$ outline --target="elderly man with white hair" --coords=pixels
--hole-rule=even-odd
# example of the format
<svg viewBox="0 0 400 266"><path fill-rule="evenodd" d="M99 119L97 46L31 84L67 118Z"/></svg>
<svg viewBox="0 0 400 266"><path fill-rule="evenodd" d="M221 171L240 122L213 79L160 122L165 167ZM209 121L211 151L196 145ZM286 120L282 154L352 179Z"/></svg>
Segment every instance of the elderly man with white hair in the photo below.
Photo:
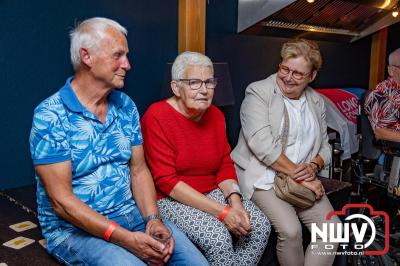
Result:
<svg viewBox="0 0 400 266"><path fill-rule="evenodd" d="M389 55L388 65L387 68L389 76L388 78L377 85L374 91L371 92L368 96L365 103L365 110L368 116L375 135L377 139L382 139L400 142L400 48L398 48Z"/></svg>
<svg viewBox="0 0 400 266"><path fill-rule="evenodd" d="M138 111L133 101L123 92L114 89L124 87L125 76L131 67L127 56L129 51L126 36L126 29L113 20L102 18L91 18L80 23L71 33L71 58L75 73L60 90L45 100L35 109L30 139L31 151L36 173L37 185L38 217L47 245L48 251L61 262L68 265L208 265L207 261L183 233L166 220L162 221L156 202L156 195L151 175L145 162ZM156 236L166 238L159 241Z"/></svg>

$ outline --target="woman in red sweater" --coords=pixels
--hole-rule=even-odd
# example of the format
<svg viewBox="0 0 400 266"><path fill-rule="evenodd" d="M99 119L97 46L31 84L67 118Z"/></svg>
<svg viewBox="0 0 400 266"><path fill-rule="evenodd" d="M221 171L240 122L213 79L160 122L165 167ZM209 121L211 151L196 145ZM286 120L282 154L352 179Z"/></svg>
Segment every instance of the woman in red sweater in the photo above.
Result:
<svg viewBox="0 0 400 266"><path fill-rule="evenodd" d="M242 200L233 163L230 157L230 148L226 137L224 117L221 111L211 104L217 81L214 77L213 64L207 56L192 52L185 52L177 57L172 67L172 77L171 86L174 96L168 99L152 104L142 118L142 129L146 159L151 170L159 198L158 203L162 216L168 219L184 232L203 252L211 265L256 265L267 243L270 231L270 223L264 214L249 200Z"/></svg>

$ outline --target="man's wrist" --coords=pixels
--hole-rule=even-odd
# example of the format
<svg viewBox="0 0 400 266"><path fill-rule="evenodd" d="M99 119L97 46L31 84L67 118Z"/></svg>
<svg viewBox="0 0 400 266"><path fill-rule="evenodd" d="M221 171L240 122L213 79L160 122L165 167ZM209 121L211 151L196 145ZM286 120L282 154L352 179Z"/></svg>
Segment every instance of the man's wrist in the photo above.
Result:
<svg viewBox="0 0 400 266"><path fill-rule="evenodd" d="M147 223L152 220L158 219L158 220L162 221L162 218L160 214L153 214L149 215L145 217L143 217L143 220Z"/></svg>
<svg viewBox="0 0 400 266"><path fill-rule="evenodd" d="M110 241L111 236L115 230L119 225L117 223L113 222L107 227L107 228L105 232L104 233L103 237L106 241Z"/></svg>

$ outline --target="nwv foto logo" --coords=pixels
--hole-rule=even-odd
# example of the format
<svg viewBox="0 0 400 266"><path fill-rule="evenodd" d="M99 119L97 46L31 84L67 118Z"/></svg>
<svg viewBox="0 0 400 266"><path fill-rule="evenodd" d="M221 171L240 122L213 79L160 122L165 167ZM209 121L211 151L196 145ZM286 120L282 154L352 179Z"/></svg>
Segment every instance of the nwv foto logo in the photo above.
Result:
<svg viewBox="0 0 400 266"><path fill-rule="evenodd" d="M340 243L339 246L345 249L346 247L350 245L350 235L354 236L355 243L352 243L354 249L361 251L365 250L365 255L382 255L387 253L389 249L389 217L387 213L382 211L375 211L371 205L367 204L346 204L341 211L332 211L326 217L329 221L333 215L345 215L347 210L352 209L369 209L371 216L380 216L384 217L385 227L385 247L381 250L366 250L374 241L376 236L376 228L371 218L366 215L358 213L350 215L345 218L346 223L342 224L342 223L337 224L326 222L322 224L322 228L318 227L315 223L311 223L311 249L315 249L319 247L316 241L319 236L324 244L324 248L328 250L333 248L335 246L329 243ZM358 218L358 221L352 222ZM369 233L367 236L367 229Z"/></svg>

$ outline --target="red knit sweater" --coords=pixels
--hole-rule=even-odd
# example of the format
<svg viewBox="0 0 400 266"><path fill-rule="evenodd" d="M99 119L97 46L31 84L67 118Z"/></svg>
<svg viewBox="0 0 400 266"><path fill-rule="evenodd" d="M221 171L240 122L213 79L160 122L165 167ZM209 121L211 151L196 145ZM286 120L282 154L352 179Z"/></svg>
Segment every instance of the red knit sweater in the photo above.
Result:
<svg viewBox="0 0 400 266"><path fill-rule="evenodd" d="M219 183L227 179L237 179L233 164L233 162L230 157L230 147L227 141L225 129L224 117L221 111L213 105L207 110L199 122L195 122L185 117L164 100L151 105L143 116L141 121L144 140L144 145L146 160L149 167L152 173L159 199L167 196L178 182L182 181L203 194L216 188Z"/></svg>

